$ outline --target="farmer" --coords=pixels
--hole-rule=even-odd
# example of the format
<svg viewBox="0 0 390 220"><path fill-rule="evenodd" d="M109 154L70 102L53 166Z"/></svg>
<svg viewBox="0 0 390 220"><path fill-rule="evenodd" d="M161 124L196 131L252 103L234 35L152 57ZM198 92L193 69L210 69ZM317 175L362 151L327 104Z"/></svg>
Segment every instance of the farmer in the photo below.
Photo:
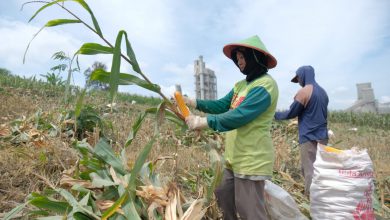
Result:
<svg viewBox="0 0 390 220"><path fill-rule="evenodd" d="M276 59L270 54L258 36L254 36L239 42L226 45L223 49L224 54L233 61L246 78L237 82L226 96L218 100L195 100L187 99L186 103L201 111L209 113L206 117L191 115L185 119L189 128L193 130L209 127L215 131L226 132L225 154L224 155L226 163L221 184L215 191L218 204L223 213L224 219L231 220L237 220L237 212L242 220L267 219L264 202L264 188L265 180L271 178L274 160L274 151L270 131L271 125L275 112L278 96L278 88L274 79L267 73L269 69L274 68L277 63Z"/></svg>
<svg viewBox="0 0 390 220"><path fill-rule="evenodd" d="M297 93L294 98L294 102L290 106L289 110L282 112L276 112L275 117L276 120L283 120L298 117L299 139L301 158L301 167L302 173L305 179L305 194L309 196L310 190L310 186L312 181L313 171L313 164L316 158L317 144L320 143L326 145L328 141L327 118L327 108L329 100L326 92L315 80L314 68L311 66L302 66L297 69L295 77L290 82L298 83L302 88Z"/></svg>

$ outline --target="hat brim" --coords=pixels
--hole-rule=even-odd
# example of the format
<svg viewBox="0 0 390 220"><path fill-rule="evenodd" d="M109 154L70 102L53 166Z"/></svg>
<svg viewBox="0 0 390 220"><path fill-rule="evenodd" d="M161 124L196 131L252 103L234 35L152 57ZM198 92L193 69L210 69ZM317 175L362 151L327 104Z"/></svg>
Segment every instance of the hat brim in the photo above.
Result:
<svg viewBox="0 0 390 220"><path fill-rule="evenodd" d="M274 68L277 64L277 60L269 53L256 47L251 46L246 44L229 44L225 46L224 45L223 52L229 59L232 59L231 54L232 51L238 47L244 47L251 48L260 52L266 55L267 59L267 64L266 64L269 69Z"/></svg>
<svg viewBox="0 0 390 220"><path fill-rule="evenodd" d="M298 75L297 75L291 79L291 82L296 83L298 83Z"/></svg>

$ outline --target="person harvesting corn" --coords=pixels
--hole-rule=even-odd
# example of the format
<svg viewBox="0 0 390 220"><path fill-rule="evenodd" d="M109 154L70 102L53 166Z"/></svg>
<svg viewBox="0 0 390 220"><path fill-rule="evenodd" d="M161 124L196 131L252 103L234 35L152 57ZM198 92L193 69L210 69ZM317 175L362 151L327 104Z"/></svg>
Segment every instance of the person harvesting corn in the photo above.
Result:
<svg viewBox="0 0 390 220"><path fill-rule="evenodd" d="M276 120L283 120L298 117L299 143L301 147L300 149L301 155L301 168L305 181L305 194L308 196L310 192L310 187L312 180L314 169L313 165L316 158L317 144L320 143L326 145L328 141L327 116L327 109L329 100L326 92L315 80L315 74L313 66L302 66L297 69L295 77L290 82L298 83L302 88L297 93L294 98L294 102L290 106L289 110L282 112L276 112L275 117Z"/></svg>
<svg viewBox="0 0 390 220"><path fill-rule="evenodd" d="M270 54L258 36L254 36L241 41L224 46L223 51L226 56L234 62L241 72L245 75L245 79L238 81L226 96L218 100L200 100L186 99L187 104L209 114L205 117L194 115L186 116L186 122L189 128L194 130L209 127L213 130L226 133L224 158L226 162L222 181L215 191L217 202L223 213L224 219L229 220L238 220L237 213L243 219L267 219L264 202L264 181L271 178L274 160L274 151L270 131L278 97L278 88L275 80L267 73L269 69L274 68L277 63L276 59Z"/></svg>

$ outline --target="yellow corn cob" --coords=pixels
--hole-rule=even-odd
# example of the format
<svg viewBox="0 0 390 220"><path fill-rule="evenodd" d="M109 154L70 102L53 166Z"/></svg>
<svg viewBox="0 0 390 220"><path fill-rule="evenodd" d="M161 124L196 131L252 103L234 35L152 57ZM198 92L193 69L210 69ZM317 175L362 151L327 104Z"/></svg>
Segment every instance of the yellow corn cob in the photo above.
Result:
<svg viewBox="0 0 390 220"><path fill-rule="evenodd" d="M176 102L182 115L184 116L184 118L188 117L190 114L189 110L185 103L183 98L180 92L176 91L174 94Z"/></svg>
<svg viewBox="0 0 390 220"><path fill-rule="evenodd" d="M327 152L329 152L338 153L338 154L343 152L343 150L339 150L339 149L327 146L323 149Z"/></svg>

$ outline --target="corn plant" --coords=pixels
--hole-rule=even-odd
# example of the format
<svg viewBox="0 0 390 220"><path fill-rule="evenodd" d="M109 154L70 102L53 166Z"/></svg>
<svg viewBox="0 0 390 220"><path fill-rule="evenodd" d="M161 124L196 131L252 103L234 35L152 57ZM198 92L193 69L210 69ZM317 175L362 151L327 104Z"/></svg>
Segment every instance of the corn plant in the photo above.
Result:
<svg viewBox="0 0 390 220"><path fill-rule="evenodd" d="M334 123L348 123L353 126L367 126L371 127L385 130L389 130L390 128L390 114L386 114L366 113L361 113L337 111L332 111L329 115L329 120Z"/></svg>
<svg viewBox="0 0 390 220"><path fill-rule="evenodd" d="M141 70L128 38L127 33L123 30L119 31L114 45L108 42L104 36L92 11L84 0L56 0L54 1L34 1L25 3L40 3L45 4L35 12L30 21L34 19L40 12L52 6L57 6L68 12L72 19L57 19L48 21L42 28L68 24L80 23L99 36L105 45L93 42L83 44L71 59L70 66L75 58L80 55L112 54L113 58L110 72L100 69L94 70L91 74L91 79L100 81L109 84L111 103L117 98L118 85L136 85L154 92L160 95L162 99L161 103L156 107L148 109L140 115L134 123L124 146L120 149L120 153L115 152L111 145L103 138L93 147L85 142L76 142L73 146L79 153L80 159L78 164L72 171L66 172L61 180L61 188L51 185L51 189L41 194L33 193L28 197L26 202L16 207L7 214L4 219L11 219L30 205L35 208L27 210L27 216L36 218L49 219L143 219L147 218L154 219L177 219L178 216L180 220L201 219L207 210L202 206L211 204L212 194L222 175L222 162L218 153L211 149L209 154L212 162L212 169L208 178L204 199L197 199L187 205L181 205L180 192L174 184L162 189L158 188L160 184L153 171L153 164L146 162L147 157L154 144L158 139L160 126L164 119L171 121L183 127L183 117L169 100L161 91L160 86L151 82ZM126 151L132 143L147 114L155 115L156 124L154 134L138 156L132 167L126 167ZM92 26L64 6L66 2L76 2L88 12L91 17ZM133 70L138 76L120 71L122 59L131 64ZM81 105L85 90L79 99L75 111L75 119L81 115ZM123 38L126 46L126 53L122 54L121 47ZM185 211L182 207L188 207ZM68 79L72 73L69 72ZM148 196L152 193L153 197Z"/></svg>
<svg viewBox="0 0 390 220"><path fill-rule="evenodd" d="M46 78L47 83L48 83L54 86L62 86L64 83L64 81L63 81L61 76L59 74L55 74L54 72L51 73L41 74L42 77Z"/></svg>
<svg viewBox="0 0 390 220"><path fill-rule="evenodd" d="M35 12L33 16L29 20L30 23L40 12L49 7L55 5L68 12L72 19L56 19L48 21L34 36L27 47L25 54L25 57L32 40L45 28L68 24L83 24L88 29L97 35L106 45L102 45L94 42L83 44L80 48L74 55L70 62L70 66L72 66L73 60L81 55L113 54L111 69L110 73L100 69L98 69L91 73L91 80L98 80L109 84L110 88L110 93L112 102L115 100L118 89L118 85L137 85L160 95L163 99L169 109L175 113L178 117L182 117L166 96L161 91L160 86L151 82L148 78L142 71L138 63L134 52L131 45L126 31L122 30L118 33L115 44L111 44L104 36L98 23L96 18L87 3L83 0L57 0L53 1L35 1L27 2L24 4L35 3L43 3L44 5ZM93 25L90 25L64 6L64 2L76 2L88 12L91 17ZM140 75L143 79L138 77L133 74L125 73L121 73L120 70L122 59L131 64L134 72ZM122 53L121 48L123 37L126 45L126 54ZM73 68L69 68L67 87L70 82L71 70Z"/></svg>

